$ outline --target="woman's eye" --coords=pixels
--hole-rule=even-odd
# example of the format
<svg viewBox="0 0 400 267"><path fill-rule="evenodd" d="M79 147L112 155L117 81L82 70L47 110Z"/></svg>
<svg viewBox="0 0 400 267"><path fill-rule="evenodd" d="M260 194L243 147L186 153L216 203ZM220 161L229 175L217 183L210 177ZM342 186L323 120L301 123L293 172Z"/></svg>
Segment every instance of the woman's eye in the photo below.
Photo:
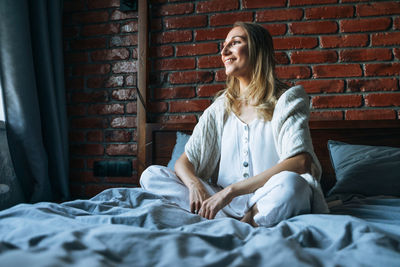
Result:
<svg viewBox="0 0 400 267"><path fill-rule="evenodd" d="M232 45L235 45L240 44L240 41L234 41L233 40Z"/></svg>

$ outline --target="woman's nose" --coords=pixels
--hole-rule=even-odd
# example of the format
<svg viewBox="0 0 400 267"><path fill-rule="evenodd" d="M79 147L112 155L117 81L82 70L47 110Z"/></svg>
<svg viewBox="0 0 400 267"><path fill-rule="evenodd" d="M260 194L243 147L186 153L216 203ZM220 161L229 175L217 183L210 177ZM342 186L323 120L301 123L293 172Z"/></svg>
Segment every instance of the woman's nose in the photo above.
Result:
<svg viewBox="0 0 400 267"><path fill-rule="evenodd" d="M221 50L221 55L227 55L229 52L229 50L227 46L223 46Z"/></svg>

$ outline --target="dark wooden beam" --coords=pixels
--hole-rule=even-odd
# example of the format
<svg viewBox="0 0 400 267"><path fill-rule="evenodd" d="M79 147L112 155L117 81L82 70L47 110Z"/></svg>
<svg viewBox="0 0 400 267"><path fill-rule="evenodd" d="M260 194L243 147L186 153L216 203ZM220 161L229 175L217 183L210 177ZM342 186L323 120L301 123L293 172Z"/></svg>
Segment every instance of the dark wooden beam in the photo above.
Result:
<svg viewBox="0 0 400 267"><path fill-rule="evenodd" d="M138 152L137 158L138 162L137 166L138 178L144 170L146 166L146 124L147 120L146 115L146 101L148 82L148 11L148 7L147 0L139 0L138 7L138 79L137 108Z"/></svg>

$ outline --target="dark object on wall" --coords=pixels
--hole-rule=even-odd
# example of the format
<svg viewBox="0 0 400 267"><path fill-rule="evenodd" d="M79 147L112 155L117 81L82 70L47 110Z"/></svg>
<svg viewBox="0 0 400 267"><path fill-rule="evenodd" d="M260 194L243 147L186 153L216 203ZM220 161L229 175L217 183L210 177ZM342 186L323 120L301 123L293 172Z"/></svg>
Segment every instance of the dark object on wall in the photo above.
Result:
<svg viewBox="0 0 400 267"><path fill-rule="evenodd" d="M130 161L98 161L94 162L94 176L103 177L109 176L110 177L130 177L132 174L132 165Z"/></svg>
<svg viewBox="0 0 400 267"><path fill-rule="evenodd" d="M138 6L137 4L137 0L120 0L120 10L123 11L137 11Z"/></svg>

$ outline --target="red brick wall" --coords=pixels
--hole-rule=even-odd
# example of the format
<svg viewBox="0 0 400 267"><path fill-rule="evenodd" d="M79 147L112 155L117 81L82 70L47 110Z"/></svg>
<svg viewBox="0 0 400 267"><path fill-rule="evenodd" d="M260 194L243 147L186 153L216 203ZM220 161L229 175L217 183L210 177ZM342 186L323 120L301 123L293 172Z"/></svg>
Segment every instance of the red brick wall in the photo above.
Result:
<svg viewBox="0 0 400 267"><path fill-rule="evenodd" d="M400 70L400 2L394 1L328 0L228 0L200 1L152 0L150 8L150 57L149 119L153 121L174 122L195 122L198 116L211 102L212 96L224 86L225 77L219 55L220 44L235 21L254 21L266 27L273 34L278 63L277 72L280 77L304 85L312 100L312 120L398 119L400 108L399 78ZM75 196L90 196L108 186L133 186L138 182L136 173L127 178L95 178L92 173L93 161L101 159L129 159L136 163L136 90L137 12L119 12L119 0L65 0L64 25L66 79L70 126L71 160L71 178L72 190Z"/></svg>

